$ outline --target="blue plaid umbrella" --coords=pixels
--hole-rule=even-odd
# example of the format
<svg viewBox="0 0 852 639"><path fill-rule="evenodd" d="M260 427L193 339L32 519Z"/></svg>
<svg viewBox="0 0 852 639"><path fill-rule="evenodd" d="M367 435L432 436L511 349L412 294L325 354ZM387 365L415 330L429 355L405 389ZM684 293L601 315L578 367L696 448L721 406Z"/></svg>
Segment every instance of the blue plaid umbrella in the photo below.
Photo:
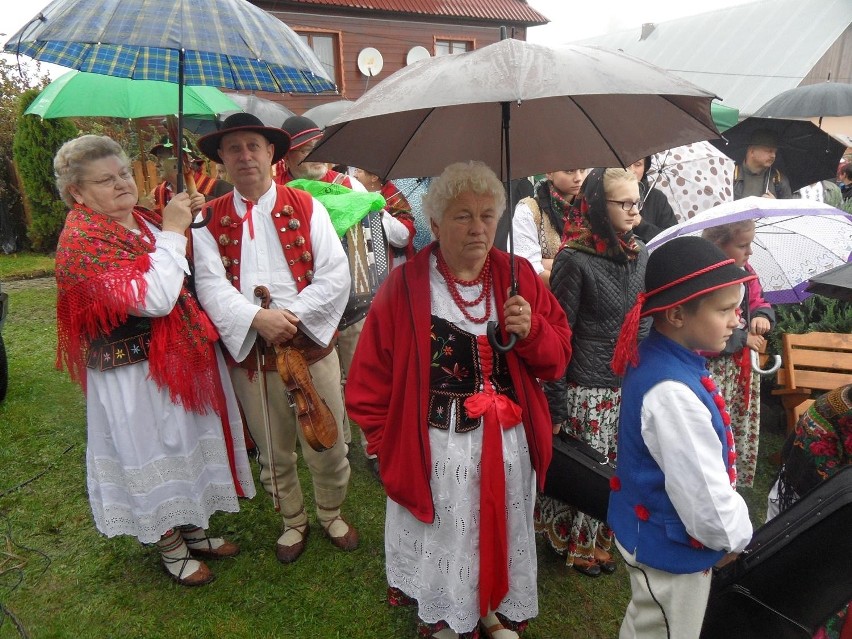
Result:
<svg viewBox="0 0 852 639"><path fill-rule="evenodd" d="M4 51L88 72L144 80L155 80L179 83L177 108L180 131L183 123L183 86L192 85L278 92L314 93L333 90L335 86L310 48L284 23L245 0L54 0L5 44Z"/></svg>
<svg viewBox="0 0 852 639"><path fill-rule="evenodd" d="M284 23L245 0L55 0L5 43L4 51L84 71L121 77L225 88L277 92L313 93L334 90L335 86L310 48Z"/></svg>

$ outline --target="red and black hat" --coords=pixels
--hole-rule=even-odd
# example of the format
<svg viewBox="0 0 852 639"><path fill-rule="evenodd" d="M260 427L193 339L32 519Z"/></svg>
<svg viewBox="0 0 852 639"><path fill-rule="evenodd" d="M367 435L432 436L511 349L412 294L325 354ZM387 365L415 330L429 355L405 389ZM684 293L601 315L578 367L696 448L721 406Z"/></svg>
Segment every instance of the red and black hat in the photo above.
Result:
<svg viewBox="0 0 852 639"><path fill-rule="evenodd" d="M314 121L306 117L294 115L286 119L282 125L282 129L289 134L291 141L290 150L296 149L313 140L323 137L323 132Z"/></svg>
<svg viewBox="0 0 852 639"><path fill-rule="evenodd" d="M617 375L623 375L628 362L634 364L638 363L636 343L640 318L669 309L722 288L756 279L757 276L735 265L734 260L728 258L722 250L710 241L694 236L673 238L652 252L647 263L645 275L645 292L639 294L634 305L626 315L613 356L612 369Z"/></svg>
<svg viewBox="0 0 852 639"><path fill-rule="evenodd" d="M732 284L742 283L757 278L738 266L716 245L700 237L689 236L676 238L663 244L650 255L645 274L645 290L640 317L644 317L673 307Z"/></svg>
<svg viewBox="0 0 852 639"><path fill-rule="evenodd" d="M202 153L215 162L222 163L219 153L219 148L222 138L228 134L241 131L257 132L275 146L272 163L275 163L284 157L290 147L290 136L279 128L265 126L261 120L252 114L242 112L238 112L227 117L218 130L199 138L197 144Z"/></svg>

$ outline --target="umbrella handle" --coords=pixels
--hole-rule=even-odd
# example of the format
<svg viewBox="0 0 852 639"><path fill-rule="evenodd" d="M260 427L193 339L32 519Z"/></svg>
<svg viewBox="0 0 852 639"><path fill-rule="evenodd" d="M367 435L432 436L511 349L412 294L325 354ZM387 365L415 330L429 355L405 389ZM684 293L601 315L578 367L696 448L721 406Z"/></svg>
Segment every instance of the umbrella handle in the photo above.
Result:
<svg viewBox="0 0 852 639"><path fill-rule="evenodd" d="M206 205L202 210L202 219L197 222L193 222L190 224L190 228L202 228L207 226L210 222L212 218L212 207Z"/></svg>
<svg viewBox="0 0 852 639"><path fill-rule="evenodd" d="M500 338L497 332L498 324L496 321L489 321L487 324L487 335L489 342L494 350L504 354L513 349L517 340L517 334L510 334L506 345L500 344Z"/></svg>
<svg viewBox="0 0 852 639"><path fill-rule="evenodd" d="M767 376L775 373L781 367L781 357L778 355L774 355L774 361L772 365L769 369L760 369L759 356L757 352L752 350L750 351L752 368L757 373L762 376Z"/></svg>

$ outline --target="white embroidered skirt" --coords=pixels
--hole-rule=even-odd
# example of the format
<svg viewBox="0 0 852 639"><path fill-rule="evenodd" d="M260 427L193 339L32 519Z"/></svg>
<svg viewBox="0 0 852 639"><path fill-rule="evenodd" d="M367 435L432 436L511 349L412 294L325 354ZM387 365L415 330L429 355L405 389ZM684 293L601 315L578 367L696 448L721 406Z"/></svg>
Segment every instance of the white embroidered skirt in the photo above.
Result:
<svg viewBox="0 0 852 639"><path fill-rule="evenodd" d="M188 412L170 400L168 391L159 389L148 377L148 362L140 363L103 372L88 370L87 412L88 432L87 455L87 480L90 503L97 529L107 536L132 535L144 543L155 543L168 530L176 525L191 524L207 528L210 516L217 511L238 512L239 506L226 451L221 418L211 410L206 416ZM246 497L254 496L255 488L246 452L242 425L230 380L226 373L221 375L227 400L238 479ZM220 374L227 370L217 347Z"/></svg>

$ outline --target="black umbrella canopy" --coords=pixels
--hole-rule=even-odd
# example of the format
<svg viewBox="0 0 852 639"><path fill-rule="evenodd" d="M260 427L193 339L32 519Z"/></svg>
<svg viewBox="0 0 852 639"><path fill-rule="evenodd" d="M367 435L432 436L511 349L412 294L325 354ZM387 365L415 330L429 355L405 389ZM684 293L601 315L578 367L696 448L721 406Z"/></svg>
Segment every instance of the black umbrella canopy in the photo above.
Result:
<svg viewBox="0 0 852 639"><path fill-rule="evenodd" d="M852 262L847 263L832 269L810 279L806 291L816 294L845 301L852 302Z"/></svg>
<svg viewBox="0 0 852 639"><path fill-rule="evenodd" d="M753 133L759 130L768 130L774 133L779 143L775 166L787 176L793 190L826 179L832 179L836 174L838 163L845 150L845 146L840 142L811 122L802 120L750 117L724 132L722 139L715 139L709 141L729 157L738 162L742 162Z"/></svg>
<svg viewBox="0 0 852 639"><path fill-rule="evenodd" d="M761 117L784 118L805 118L836 117L852 116L852 84L832 82L823 83L801 86L785 91L770 100L754 112L754 116Z"/></svg>

